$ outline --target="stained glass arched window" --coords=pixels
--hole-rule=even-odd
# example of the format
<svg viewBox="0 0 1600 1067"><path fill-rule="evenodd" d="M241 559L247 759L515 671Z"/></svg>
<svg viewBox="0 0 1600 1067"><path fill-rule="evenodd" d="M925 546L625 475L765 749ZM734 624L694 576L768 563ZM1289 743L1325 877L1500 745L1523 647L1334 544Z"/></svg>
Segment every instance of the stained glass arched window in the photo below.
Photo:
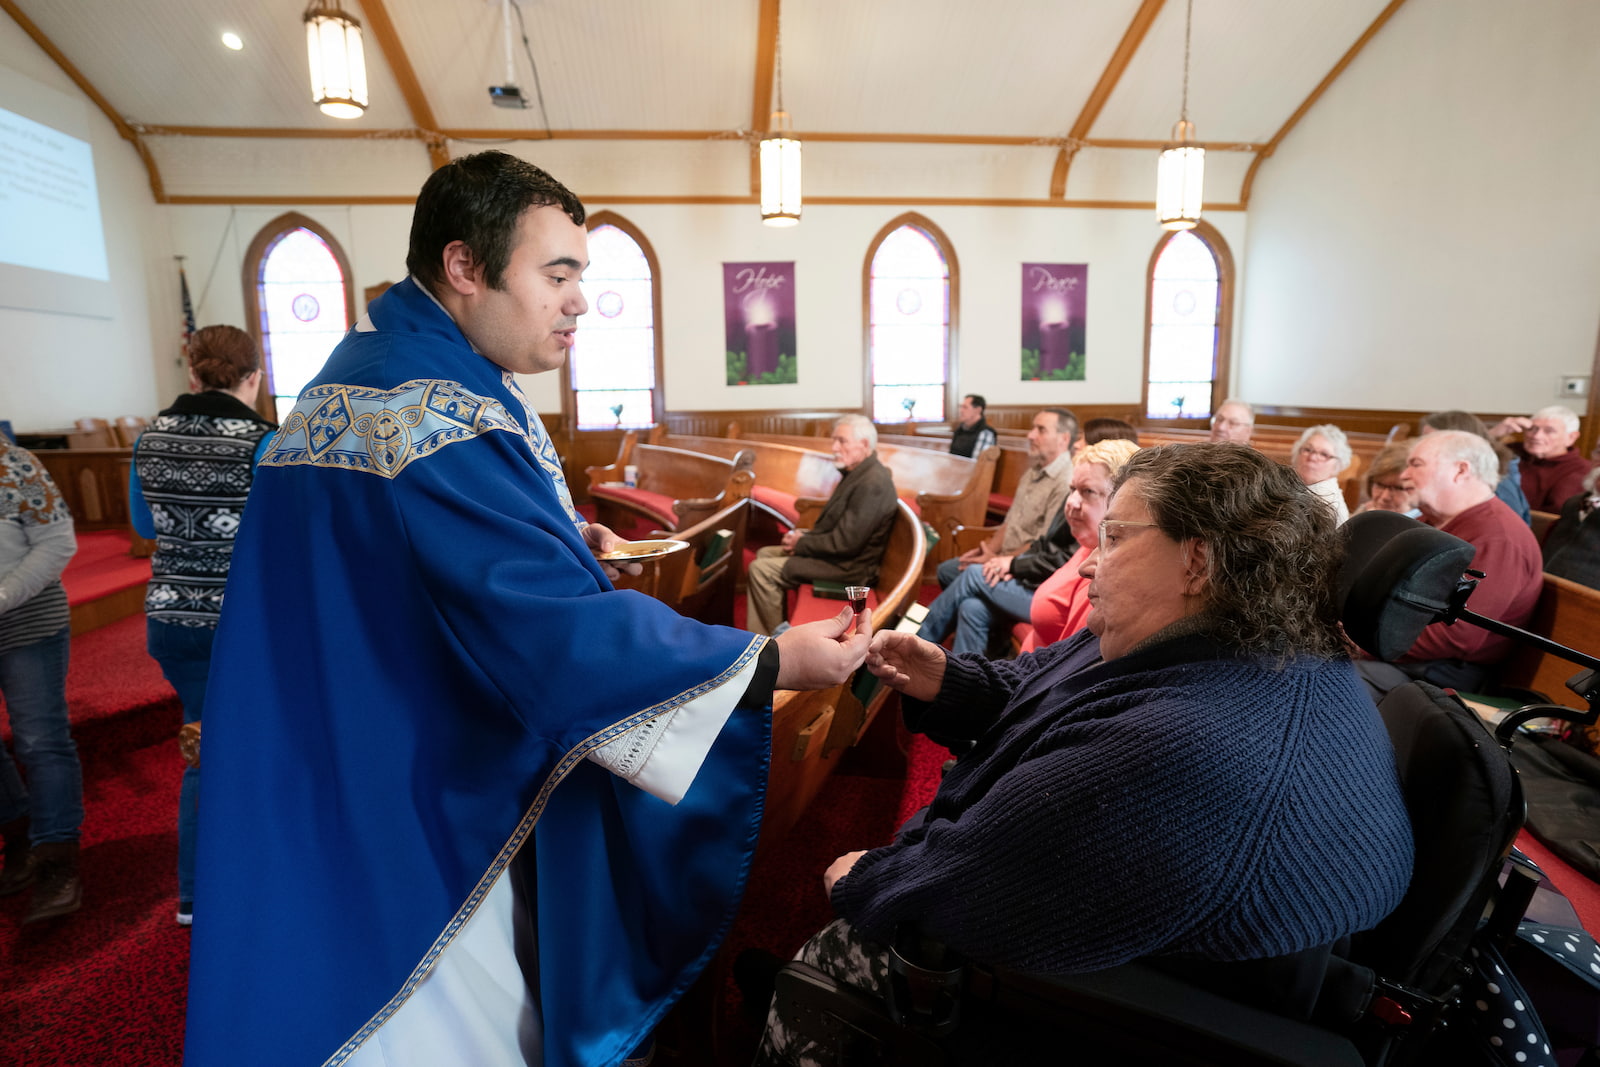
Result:
<svg viewBox="0 0 1600 1067"><path fill-rule="evenodd" d="M946 421L952 408L955 377L954 329L958 273L949 241L932 222L913 212L893 220L880 231L868 249L866 261L867 387L871 416L877 423Z"/></svg>
<svg viewBox="0 0 1600 1067"><path fill-rule="evenodd" d="M257 235L245 264L254 285L247 284L247 296L267 369L263 411L280 421L292 408L300 392L320 370L351 324L351 293L348 263L330 234L303 216L290 214L273 221Z"/></svg>
<svg viewBox="0 0 1600 1067"><path fill-rule="evenodd" d="M577 430L651 427L661 417L658 330L658 281L653 252L640 232L614 213L599 212L589 218L589 264L581 283L590 308L580 320L566 374Z"/></svg>
<svg viewBox="0 0 1600 1067"><path fill-rule="evenodd" d="M1232 281L1231 255L1217 230L1202 221L1196 228L1164 235L1152 256L1149 273L1144 410L1147 418L1209 418L1223 398L1227 383L1227 359Z"/></svg>

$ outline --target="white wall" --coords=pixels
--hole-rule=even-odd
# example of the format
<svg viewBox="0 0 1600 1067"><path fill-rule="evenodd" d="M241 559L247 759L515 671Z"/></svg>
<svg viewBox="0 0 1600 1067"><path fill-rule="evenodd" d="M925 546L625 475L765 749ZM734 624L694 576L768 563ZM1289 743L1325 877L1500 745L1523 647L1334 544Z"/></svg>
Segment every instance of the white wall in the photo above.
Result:
<svg viewBox="0 0 1600 1067"><path fill-rule="evenodd" d="M1252 198L1236 393L1267 403L1427 410L1454 407L1486 412L1528 411L1556 401L1559 376L1590 374L1600 315L1600 87L1600 7L1589 0L1410 0L1260 169Z"/></svg>
<svg viewBox="0 0 1600 1067"><path fill-rule="evenodd" d="M112 296L110 318L96 318L0 307L0 416L22 431L66 427L79 417L154 413L175 387L164 378L156 351L175 355L181 328L175 266L171 260L164 225L141 162L134 149L43 52L8 18L0 18L0 66L84 103L103 220ZM0 99L0 106L12 110L26 107L26 101Z"/></svg>
<svg viewBox="0 0 1600 1067"><path fill-rule="evenodd" d="M903 209L888 207L810 207L800 227L784 230L764 227L754 206L606 205L638 227L652 244L662 271L662 326L666 368L665 401L669 409L711 410L749 408L830 409L859 407L862 402L862 264L873 235ZM982 393L993 403L1138 403L1143 350L1144 272L1160 232L1148 212L1124 210L1006 209L964 207L923 209L955 246L959 270L959 388ZM256 232L281 213L293 209L314 219L336 236L351 262L358 299L363 287L402 277L411 209L397 206L168 207L173 246L187 258L198 322L243 322L242 258ZM722 265L723 261L796 261L799 382L791 386L726 386ZM1087 381L1026 384L1019 380L1021 262L1035 262L1088 262L1089 280ZM554 411L561 407L554 374L524 383L539 410ZM1243 243L1244 215L1236 212L1210 216L1236 250Z"/></svg>

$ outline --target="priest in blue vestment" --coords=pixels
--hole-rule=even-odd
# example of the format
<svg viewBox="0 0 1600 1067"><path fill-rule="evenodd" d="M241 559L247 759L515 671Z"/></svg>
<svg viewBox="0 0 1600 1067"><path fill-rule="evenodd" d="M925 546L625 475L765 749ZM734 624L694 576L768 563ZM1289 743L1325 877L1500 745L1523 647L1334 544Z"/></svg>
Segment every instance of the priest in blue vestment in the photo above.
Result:
<svg viewBox="0 0 1600 1067"><path fill-rule="evenodd" d="M864 661L866 636L843 637L849 614L770 639L686 620L658 601L611 586L615 572L593 558L618 539L576 514L553 445L512 376L559 368L587 305L578 284L588 256L582 203L542 170L500 152L458 159L429 177L414 212L407 278L376 300L305 391L262 457L236 541L208 688L199 846L186 1050L188 1065L604 1065L625 1063L713 954L735 913L759 831L769 755L772 689L836 685Z"/></svg>

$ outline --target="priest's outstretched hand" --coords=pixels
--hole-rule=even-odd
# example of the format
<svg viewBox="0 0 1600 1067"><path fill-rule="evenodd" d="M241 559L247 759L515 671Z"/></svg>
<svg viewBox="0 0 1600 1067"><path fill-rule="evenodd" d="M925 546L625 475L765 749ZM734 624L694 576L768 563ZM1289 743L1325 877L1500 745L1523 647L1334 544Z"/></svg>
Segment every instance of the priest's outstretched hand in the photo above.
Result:
<svg viewBox="0 0 1600 1067"><path fill-rule="evenodd" d="M911 634L889 630L874 635L865 665L876 676L894 689L919 700L932 701L940 691L946 664L946 654L944 648Z"/></svg>
<svg viewBox="0 0 1600 1067"><path fill-rule="evenodd" d="M866 656L871 634L871 611L864 611L857 620L859 624L852 635L849 631L854 612L847 607L834 618L792 627L776 638L780 659L776 688L798 690L823 689L846 682L862 664Z"/></svg>

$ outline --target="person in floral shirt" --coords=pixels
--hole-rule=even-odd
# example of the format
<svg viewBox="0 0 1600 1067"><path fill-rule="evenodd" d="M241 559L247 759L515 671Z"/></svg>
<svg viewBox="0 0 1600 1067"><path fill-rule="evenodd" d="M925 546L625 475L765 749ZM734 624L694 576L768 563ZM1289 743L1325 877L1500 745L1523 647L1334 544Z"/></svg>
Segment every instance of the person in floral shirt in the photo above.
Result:
<svg viewBox="0 0 1600 1067"><path fill-rule="evenodd" d="M4 867L0 869L0 897L34 886L27 923L76 911L81 905L82 890L78 872L79 833L83 817L81 765L70 732L65 688L70 642L69 609L60 576L77 549L71 514L44 466L30 453L0 437L0 690L13 733L12 752L0 749L0 835L4 840ZM17 771L19 762L28 776L26 787Z"/></svg>

